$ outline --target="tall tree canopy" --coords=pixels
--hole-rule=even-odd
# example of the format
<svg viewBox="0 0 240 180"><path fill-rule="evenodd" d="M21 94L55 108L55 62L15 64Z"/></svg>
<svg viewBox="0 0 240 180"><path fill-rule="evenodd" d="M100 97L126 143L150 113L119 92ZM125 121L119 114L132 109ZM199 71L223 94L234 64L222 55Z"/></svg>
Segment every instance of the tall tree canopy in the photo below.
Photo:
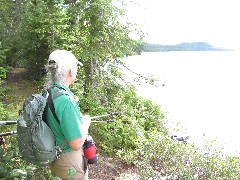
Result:
<svg viewBox="0 0 240 180"><path fill-rule="evenodd" d="M125 11L113 6L111 0L83 0L79 1L65 0L34 0L30 1L22 0L16 0L10 1L0 0L0 7L1 11L0 32L1 42L3 42L3 48L8 49L7 65L20 65L26 67L31 74L36 78L41 77L41 69L46 61L48 54L53 50L58 48L70 50L82 60L85 65L86 74L88 75L95 71L103 64L119 57L134 54L138 49L140 41L132 40L129 36L130 31L128 26L124 25L119 22L119 18Z"/></svg>

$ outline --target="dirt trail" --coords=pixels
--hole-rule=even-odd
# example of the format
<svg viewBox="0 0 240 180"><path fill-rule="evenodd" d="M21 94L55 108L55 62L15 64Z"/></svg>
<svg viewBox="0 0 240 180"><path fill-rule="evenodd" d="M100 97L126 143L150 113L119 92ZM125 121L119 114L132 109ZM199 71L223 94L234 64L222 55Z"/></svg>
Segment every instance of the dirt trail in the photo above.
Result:
<svg viewBox="0 0 240 180"><path fill-rule="evenodd" d="M23 74L26 72L25 69L21 68L12 68L9 73L8 77L8 81L14 82L17 83L22 80Z"/></svg>
<svg viewBox="0 0 240 180"><path fill-rule="evenodd" d="M6 86L8 87L6 93L5 92L5 97L3 100L6 104L10 104L12 103L15 105L20 105L29 95L33 93L37 93L39 90L37 89L39 89L33 81L27 80L24 79L25 71L26 73L25 69L21 68L12 68L9 73L7 79L2 85L2 86Z"/></svg>

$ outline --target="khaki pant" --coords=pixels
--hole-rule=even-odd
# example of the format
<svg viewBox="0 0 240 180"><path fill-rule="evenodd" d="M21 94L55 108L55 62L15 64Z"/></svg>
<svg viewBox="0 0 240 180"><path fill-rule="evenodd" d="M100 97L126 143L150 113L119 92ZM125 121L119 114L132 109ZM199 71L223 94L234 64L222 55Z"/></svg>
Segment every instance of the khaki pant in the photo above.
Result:
<svg viewBox="0 0 240 180"><path fill-rule="evenodd" d="M56 176L62 179L63 180L69 180L67 179L74 180L86 180L88 179L88 175L87 162L84 156L83 155L83 150L82 148L78 151L73 151L65 153L62 153L59 159L55 160L50 166L51 171L53 176ZM73 177L69 177L68 172L69 174L69 169L75 169L76 172Z"/></svg>

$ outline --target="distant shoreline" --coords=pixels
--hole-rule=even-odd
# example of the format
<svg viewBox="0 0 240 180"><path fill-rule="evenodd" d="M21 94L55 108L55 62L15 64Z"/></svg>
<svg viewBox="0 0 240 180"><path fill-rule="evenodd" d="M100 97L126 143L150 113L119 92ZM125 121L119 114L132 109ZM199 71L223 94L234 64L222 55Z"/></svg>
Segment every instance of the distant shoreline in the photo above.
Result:
<svg viewBox="0 0 240 180"><path fill-rule="evenodd" d="M160 52L177 51L232 51L232 49L226 49L213 46L210 44L206 42L193 42L189 43L186 42L182 43L174 45L169 45L155 44L145 43L143 46L143 52Z"/></svg>

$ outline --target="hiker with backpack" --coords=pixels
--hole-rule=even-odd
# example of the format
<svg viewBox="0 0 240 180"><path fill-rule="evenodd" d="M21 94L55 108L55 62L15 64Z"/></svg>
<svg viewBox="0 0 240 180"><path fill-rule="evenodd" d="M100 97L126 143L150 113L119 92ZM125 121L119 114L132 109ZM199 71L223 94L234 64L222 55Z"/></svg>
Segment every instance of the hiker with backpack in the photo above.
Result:
<svg viewBox="0 0 240 180"><path fill-rule="evenodd" d="M80 111L80 108L77 102L74 98L74 95L69 88L70 85L73 84L76 78L78 65L83 66L70 51L62 50L54 50L49 56L48 62L46 66L48 73L49 77L45 87L49 92L50 96L55 93L53 92L62 91L66 93L61 93L55 98L53 97L54 112L53 113L49 106L46 110L46 122L52 131L56 139L56 142L59 147L61 147L62 152L59 158L57 159L49 165L53 175L58 177L62 179L72 179L83 180L88 179L88 171L87 162L83 152L83 145L86 139L91 121L90 116L83 116Z"/></svg>

